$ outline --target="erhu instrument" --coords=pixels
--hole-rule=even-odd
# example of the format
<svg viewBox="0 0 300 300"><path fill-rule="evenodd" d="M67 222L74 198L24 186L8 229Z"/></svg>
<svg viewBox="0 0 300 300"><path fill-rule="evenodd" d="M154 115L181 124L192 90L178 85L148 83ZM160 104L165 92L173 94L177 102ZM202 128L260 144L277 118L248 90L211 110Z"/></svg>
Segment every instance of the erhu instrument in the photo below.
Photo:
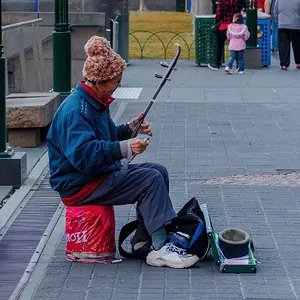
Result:
<svg viewBox="0 0 300 300"><path fill-rule="evenodd" d="M156 101L156 99L160 92L163 87L167 81L172 81L169 77L174 70L178 70L175 67L179 58L181 51L181 49L180 44L175 44L177 48L177 50L176 54L172 60L170 64L169 64L165 62L161 62L160 65L165 68L167 68L167 70L163 76L157 73L153 74L156 78L161 79L161 81L154 94L150 102L146 108L143 114L143 117L139 122L133 131L131 135L131 139L136 137L141 126L143 122L150 110L152 106ZM129 163L132 161L137 154L134 154L130 160L129 159ZM149 138L145 139L149 141Z"/></svg>

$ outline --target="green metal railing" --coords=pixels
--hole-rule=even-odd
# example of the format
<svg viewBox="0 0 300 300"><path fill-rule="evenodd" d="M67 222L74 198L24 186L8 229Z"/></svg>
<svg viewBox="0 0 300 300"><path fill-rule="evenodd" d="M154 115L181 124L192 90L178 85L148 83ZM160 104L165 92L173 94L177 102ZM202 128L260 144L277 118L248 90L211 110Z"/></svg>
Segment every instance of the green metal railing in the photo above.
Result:
<svg viewBox="0 0 300 300"><path fill-rule="evenodd" d="M153 47L154 43L150 40L156 39L157 40L155 44L156 46L159 45L163 51L163 58L166 59L168 58L168 51L171 44L172 47L175 41L181 43L182 49L182 57L186 56L189 61L191 58L191 51L194 46L194 39L193 35L191 31L176 32L170 31L163 31L153 32L145 30L135 30L137 31L130 32L129 35L131 37L135 40L139 47L140 54L138 58L135 54L134 58L144 59L145 57L146 46L152 45ZM188 38L183 36L189 34ZM132 58L132 49L130 49L131 53L130 53ZM151 58L161 58L156 56ZM130 43L131 47L134 43ZM172 53L169 57L173 57ZM167 40L164 39L167 35ZM158 52L156 48L156 55ZM138 37L139 34L142 37ZM164 35L164 37L161 36Z"/></svg>
<svg viewBox="0 0 300 300"><path fill-rule="evenodd" d="M68 94L71 90L71 34L69 22L68 4L68 0L55 0L54 5L54 29L52 34L53 48L53 90L62 94Z"/></svg>
<svg viewBox="0 0 300 300"><path fill-rule="evenodd" d="M4 53L3 49L4 49L2 38L2 0L0 0L0 158L8 158L10 157L15 153L7 148L6 145L6 58L4 57Z"/></svg>
<svg viewBox="0 0 300 300"><path fill-rule="evenodd" d="M246 7L247 21L247 25L250 33L250 37L247 42L247 47L250 48L256 48L257 46L257 20L257 1L255 0L249 0L247 1L246 2Z"/></svg>

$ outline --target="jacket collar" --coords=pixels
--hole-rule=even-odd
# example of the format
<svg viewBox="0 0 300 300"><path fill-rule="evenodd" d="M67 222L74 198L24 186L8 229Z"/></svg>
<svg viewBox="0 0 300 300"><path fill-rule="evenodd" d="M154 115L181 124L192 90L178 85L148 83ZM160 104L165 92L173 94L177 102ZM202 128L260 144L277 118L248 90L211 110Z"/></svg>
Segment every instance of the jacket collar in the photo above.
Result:
<svg viewBox="0 0 300 300"><path fill-rule="evenodd" d="M87 86L85 85L84 81L81 81L77 84L76 91L92 105L97 109L100 110L105 110L109 109L109 105L116 99L110 96L104 97L103 99L99 99L95 93Z"/></svg>
<svg viewBox="0 0 300 300"><path fill-rule="evenodd" d="M81 96L86 100L94 107L98 110L104 110L107 108L99 102L86 91L83 87L81 83L82 82L78 82L77 87L76 85L76 90L80 95Z"/></svg>

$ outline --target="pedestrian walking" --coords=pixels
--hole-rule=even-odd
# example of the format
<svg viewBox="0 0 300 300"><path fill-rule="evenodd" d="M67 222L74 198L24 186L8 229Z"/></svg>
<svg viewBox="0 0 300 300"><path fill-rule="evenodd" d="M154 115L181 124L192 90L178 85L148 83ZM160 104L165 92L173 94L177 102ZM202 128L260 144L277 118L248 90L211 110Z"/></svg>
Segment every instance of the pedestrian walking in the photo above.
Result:
<svg viewBox="0 0 300 300"><path fill-rule="evenodd" d="M257 6L258 10L262 11L260 12L265 12L265 0L258 0L257 2Z"/></svg>
<svg viewBox="0 0 300 300"><path fill-rule="evenodd" d="M208 64L208 67L213 70L219 70L222 64L222 57L223 57L225 41L227 40L227 29L229 25L232 21L233 16L237 13L240 13L246 6L245 0L218 0L215 21L216 26L218 27L216 31L217 48L216 59L216 63L212 64Z"/></svg>
<svg viewBox="0 0 300 300"><path fill-rule="evenodd" d="M227 31L227 37L229 41L230 58L229 59L226 67L225 72L230 75L232 74L232 69L234 61L237 60L238 66L238 74L244 74L244 51L246 48L246 41L249 39L250 35L248 28L243 22L243 17L241 13L238 13L234 15L232 24L229 25Z"/></svg>
<svg viewBox="0 0 300 300"><path fill-rule="evenodd" d="M279 29L278 33L279 45L279 49L280 65L282 70L287 70L290 65L290 61L291 43L293 48L294 56L297 69L300 69L300 0L277 0L275 4L274 11L275 18L278 19L278 23Z"/></svg>
<svg viewBox="0 0 300 300"><path fill-rule="evenodd" d="M269 14L271 17L272 36L272 40L271 47L272 51L278 51L278 22L274 15L274 8L276 0L265 0L265 13Z"/></svg>

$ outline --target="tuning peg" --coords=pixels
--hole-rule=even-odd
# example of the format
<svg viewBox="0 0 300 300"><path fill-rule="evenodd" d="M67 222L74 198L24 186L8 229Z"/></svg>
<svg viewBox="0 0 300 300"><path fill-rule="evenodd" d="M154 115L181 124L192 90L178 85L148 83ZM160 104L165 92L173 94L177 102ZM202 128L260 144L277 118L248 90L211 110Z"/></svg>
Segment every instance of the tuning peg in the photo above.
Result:
<svg viewBox="0 0 300 300"><path fill-rule="evenodd" d="M165 62L160 62L160 65L163 67L168 68L169 66L169 64Z"/></svg>
<svg viewBox="0 0 300 300"><path fill-rule="evenodd" d="M163 76L157 73L156 73L153 75L157 78L162 79L163 77ZM172 80L168 78L165 80L170 81Z"/></svg>
<svg viewBox="0 0 300 300"><path fill-rule="evenodd" d="M160 62L160 65L163 67L168 68L170 65L168 63L164 62ZM175 67L173 70L177 70Z"/></svg>

